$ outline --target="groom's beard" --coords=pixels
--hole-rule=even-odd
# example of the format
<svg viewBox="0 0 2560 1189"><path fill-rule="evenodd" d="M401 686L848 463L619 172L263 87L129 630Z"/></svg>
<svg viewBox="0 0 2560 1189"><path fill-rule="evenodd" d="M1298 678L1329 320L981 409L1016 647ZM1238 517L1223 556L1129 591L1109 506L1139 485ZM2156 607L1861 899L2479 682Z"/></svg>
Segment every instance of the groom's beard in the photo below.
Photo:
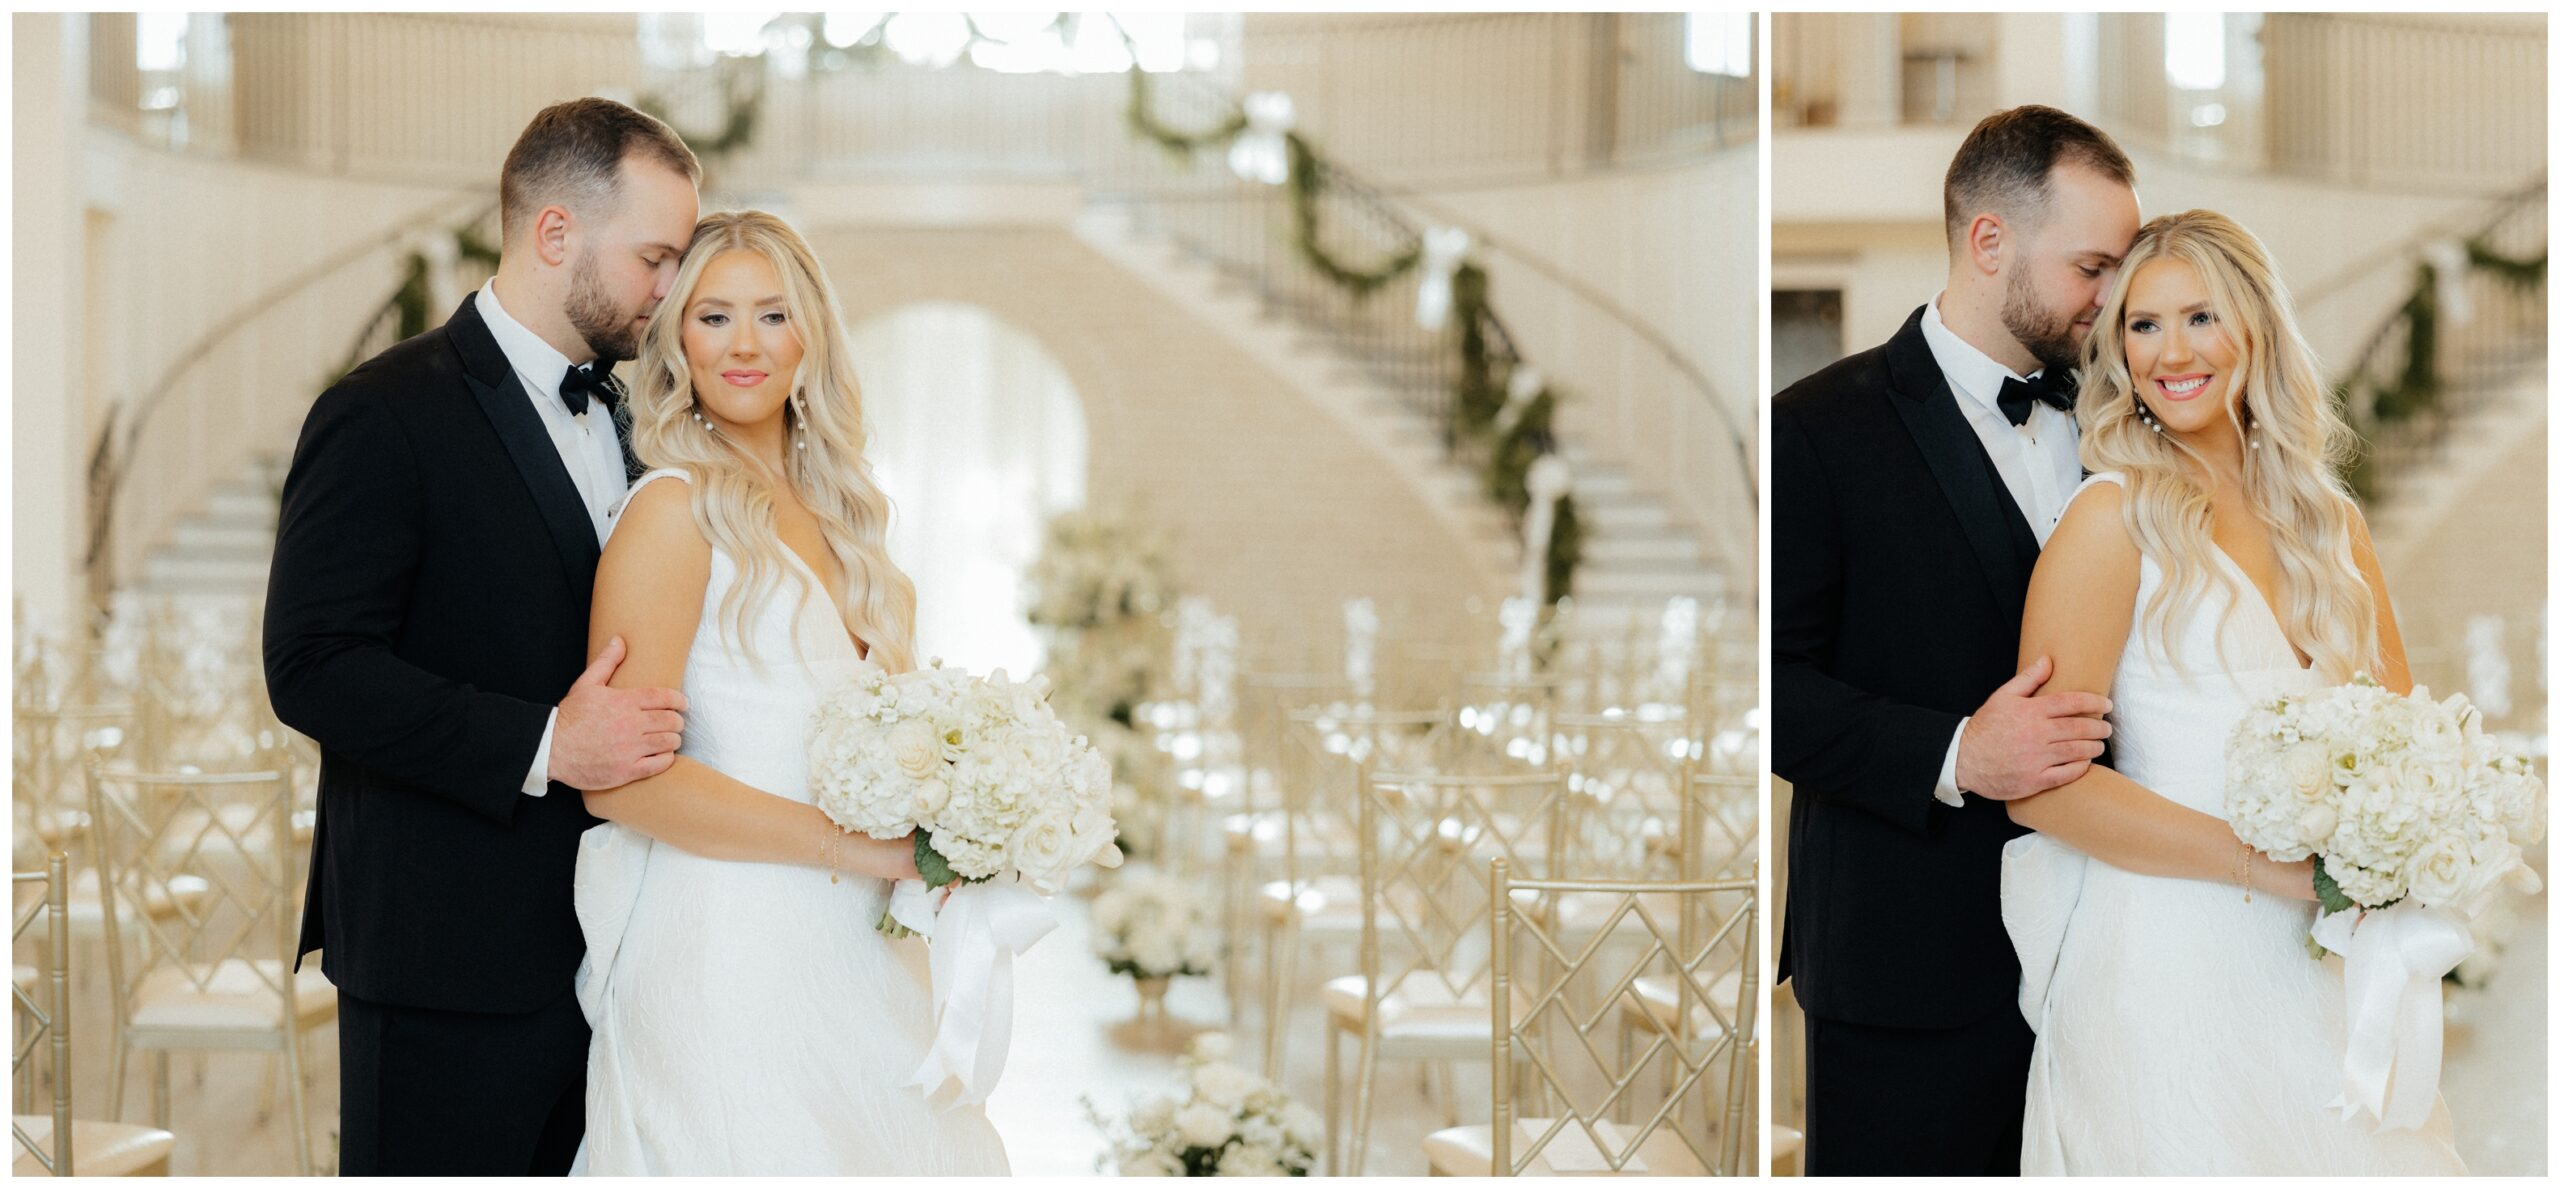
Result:
<svg viewBox="0 0 2560 1189"><path fill-rule="evenodd" d="M2022 268L2011 274L2006 285L2001 316L2004 328L2048 370L2067 371L2079 365L2080 345L2071 335L2075 311L2055 311L2048 309Z"/></svg>
<svg viewBox="0 0 2560 1189"><path fill-rule="evenodd" d="M573 267L570 288L564 311L573 328L578 331L599 362L607 366L637 358L637 334L631 325L637 314L616 310L591 256L582 255Z"/></svg>

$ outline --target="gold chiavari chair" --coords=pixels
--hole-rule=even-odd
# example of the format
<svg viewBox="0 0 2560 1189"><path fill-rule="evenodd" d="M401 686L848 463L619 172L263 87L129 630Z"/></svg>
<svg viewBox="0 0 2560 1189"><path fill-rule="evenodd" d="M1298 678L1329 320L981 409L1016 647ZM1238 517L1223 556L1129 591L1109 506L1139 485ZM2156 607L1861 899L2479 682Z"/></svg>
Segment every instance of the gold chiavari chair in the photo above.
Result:
<svg viewBox="0 0 2560 1189"><path fill-rule="evenodd" d="M1448 1128L1424 1140L1433 1175L1747 1175L1749 1168L1750 1036L1758 989L1756 880L1609 881L1514 879L1507 861L1493 869L1492 977L1495 1029L1488 1045L1494 1080L1491 1124ZM1577 1013L1576 1000L1614 1004L1640 970L1668 965L1684 999L1717 1023L1705 1045L1678 1043L1659 1033L1647 1048L1612 1061L1593 1038L1607 1012ZM1630 961L1604 960L1605 928L1577 947L1548 927L1556 914L1536 910L1555 900L1595 897L1608 905L1608 915L1632 920L1650 945ZM1674 1073L1672 1091L1639 1121L1624 1122L1625 1105L1646 1068L1659 1062ZM1721 1110L1709 1114L1706 1090L1721 1089ZM1571 993L1584 982L1596 984L1597 995ZM1677 904L1667 915L1656 907L1665 897ZM1537 1114L1523 1114L1523 1101L1538 1101Z"/></svg>
<svg viewBox="0 0 2560 1189"><path fill-rule="evenodd" d="M1488 1055L1495 1017L1486 937L1491 931L1492 862L1499 858L1538 872L1553 849L1564 794L1562 777L1554 772L1511 772L1493 775L1409 774L1361 770L1357 803L1361 878L1360 973L1329 980L1322 991L1325 1014L1325 1106L1328 1173L1358 1175L1365 1163L1380 1061L1472 1062ZM1356 1037L1348 1165L1342 1157L1341 1041ZM1442 1088L1454 1115L1454 1084Z"/></svg>
<svg viewBox="0 0 2560 1189"><path fill-rule="evenodd" d="M1687 773L1674 851L1679 878L1691 881L1755 879L1759 868L1756 833L1758 778L1706 774L1691 768ZM1620 1053L1630 1052L1637 1032L1692 1043L1712 1036L1724 1021L1702 1009L1675 975L1667 973L1637 976L1625 990L1618 1015L1618 1045ZM1735 988L1721 984L1711 989L1720 1000L1729 1000ZM1756 938L1745 937L1735 944L1757 947ZM1664 1092L1669 1093L1669 1069L1665 1067ZM1757 1035L1745 1039L1756 1045Z"/></svg>
<svg viewBox="0 0 2560 1189"><path fill-rule="evenodd" d="M1220 920L1229 953L1221 968L1231 1021L1241 1021L1251 984L1241 970L1245 938L1255 934L1259 889L1279 870L1287 845L1284 805L1292 746L1288 714L1304 706L1349 702L1350 685L1340 674L1246 673L1238 712L1240 776L1237 811L1220 823L1224 854ZM1273 974L1267 967L1255 973L1267 982Z"/></svg>
<svg viewBox="0 0 2560 1189"><path fill-rule="evenodd" d="M12 948L26 940L39 916L46 921L43 968L13 981L13 1005L17 1023L12 1070L19 1087L19 1101L13 1113L13 1134L17 1144L12 1176L71 1176L165 1175L175 1138L164 1130L73 1117L70 1042L70 944L67 855L57 850L48 856L46 871L13 873L13 892L40 883L43 894L15 907ZM33 1089L37 1049L44 1049L51 1100L47 1115L20 1113L34 1106ZM42 1003L34 992L41 983Z"/></svg>
<svg viewBox="0 0 2560 1189"><path fill-rule="evenodd" d="M116 1048L109 1086L113 1115L123 1117L125 1073L136 1049L153 1056L153 1121L164 1128L170 1120L169 1054L173 1051L243 1050L280 1054L290 1097L297 1165L306 1176L313 1170L302 1071L302 1033L335 1018L335 992L316 966L294 971L300 865L292 841L293 781L290 758L280 753L270 769L227 773L164 773L111 770L99 759L88 766L91 813L103 871ZM185 877L201 878L211 890L204 902L165 919L116 911L120 901L144 901Z"/></svg>
<svg viewBox="0 0 2560 1189"><path fill-rule="evenodd" d="M1297 991L1298 956L1305 947L1357 941L1361 927L1360 838L1354 808L1360 771L1375 768L1407 772L1430 771L1451 717L1446 709L1381 710L1366 706L1328 705L1298 708L1290 713L1293 764L1281 785L1283 838L1281 878L1263 883L1258 891L1264 968L1264 1076L1277 1080L1284 1070L1286 1036Z"/></svg>

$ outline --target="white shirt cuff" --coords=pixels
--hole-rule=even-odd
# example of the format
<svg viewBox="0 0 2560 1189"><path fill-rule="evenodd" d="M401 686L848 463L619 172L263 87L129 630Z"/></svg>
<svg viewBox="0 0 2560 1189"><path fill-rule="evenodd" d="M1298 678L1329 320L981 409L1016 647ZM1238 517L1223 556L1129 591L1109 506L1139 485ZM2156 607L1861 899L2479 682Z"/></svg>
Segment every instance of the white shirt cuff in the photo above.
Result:
<svg viewBox="0 0 2560 1189"><path fill-rule="evenodd" d="M550 712L529 772L521 791L526 795L536 797L545 796L548 788L548 764L559 712L555 706Z"/></svg>
<svg viewBox="0 0 2560 1189"><path fill-rule="evenodd" d="M1935 794L1936 800L1953 807L1961 808L1963 804L1963 793L1955 784L1955 774L1958 754L1965 726L1970 720L1968 716L1960 721L1948 746L1938 779Z"/></svg>

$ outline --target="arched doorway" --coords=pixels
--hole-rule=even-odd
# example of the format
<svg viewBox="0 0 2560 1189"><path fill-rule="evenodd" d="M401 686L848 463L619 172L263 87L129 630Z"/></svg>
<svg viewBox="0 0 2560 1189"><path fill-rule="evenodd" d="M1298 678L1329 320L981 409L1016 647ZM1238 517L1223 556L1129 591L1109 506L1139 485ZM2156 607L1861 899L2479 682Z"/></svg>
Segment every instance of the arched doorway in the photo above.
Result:
<svg viewBox="0 0 2560 1189"><path fill-rule="evenodd" d="M889 545L892 557L914 579L918 593L918 661L933 657L981 673L1000 667L1019 677L1037 668L1043 647L1025 619L1024 580L1050 517L1084 503L1088 438L1082 405L1062 366L1031 335L973 304L932 300L895 307L851 329L851 346L871 428L870 459L895 508Z"/></svg>

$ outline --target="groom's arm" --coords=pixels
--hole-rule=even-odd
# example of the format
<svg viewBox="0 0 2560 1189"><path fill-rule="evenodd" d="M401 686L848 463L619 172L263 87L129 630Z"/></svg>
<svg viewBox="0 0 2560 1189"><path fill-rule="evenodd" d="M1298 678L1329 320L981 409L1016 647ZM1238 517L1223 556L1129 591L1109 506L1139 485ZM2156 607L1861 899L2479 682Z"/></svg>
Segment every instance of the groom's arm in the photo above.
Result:
<svg viewBox="0 0 2560 1189"><path fill-rule="evenodd" d="M424 511L417 460L382 394L342 384L321 396L306 419L283 490L264 619L263 656L270 698L280 721L363 766L456 802L491 820L509 823L553 708L438 677L397 656L391 643L409 609L422 538Z"/></svg>
<svg viewBox="0 0 2560 1189"><path fill-rule="evenodd" d="M1772 771L1811 796L1864 809L1916 833L1926 833L1942 766L1962 716L1895 701L1848 685L1826 672L1840 623L1843 543L1840 514L1820 459L1792 410L1773 411L1770 448Z"/></svg>

